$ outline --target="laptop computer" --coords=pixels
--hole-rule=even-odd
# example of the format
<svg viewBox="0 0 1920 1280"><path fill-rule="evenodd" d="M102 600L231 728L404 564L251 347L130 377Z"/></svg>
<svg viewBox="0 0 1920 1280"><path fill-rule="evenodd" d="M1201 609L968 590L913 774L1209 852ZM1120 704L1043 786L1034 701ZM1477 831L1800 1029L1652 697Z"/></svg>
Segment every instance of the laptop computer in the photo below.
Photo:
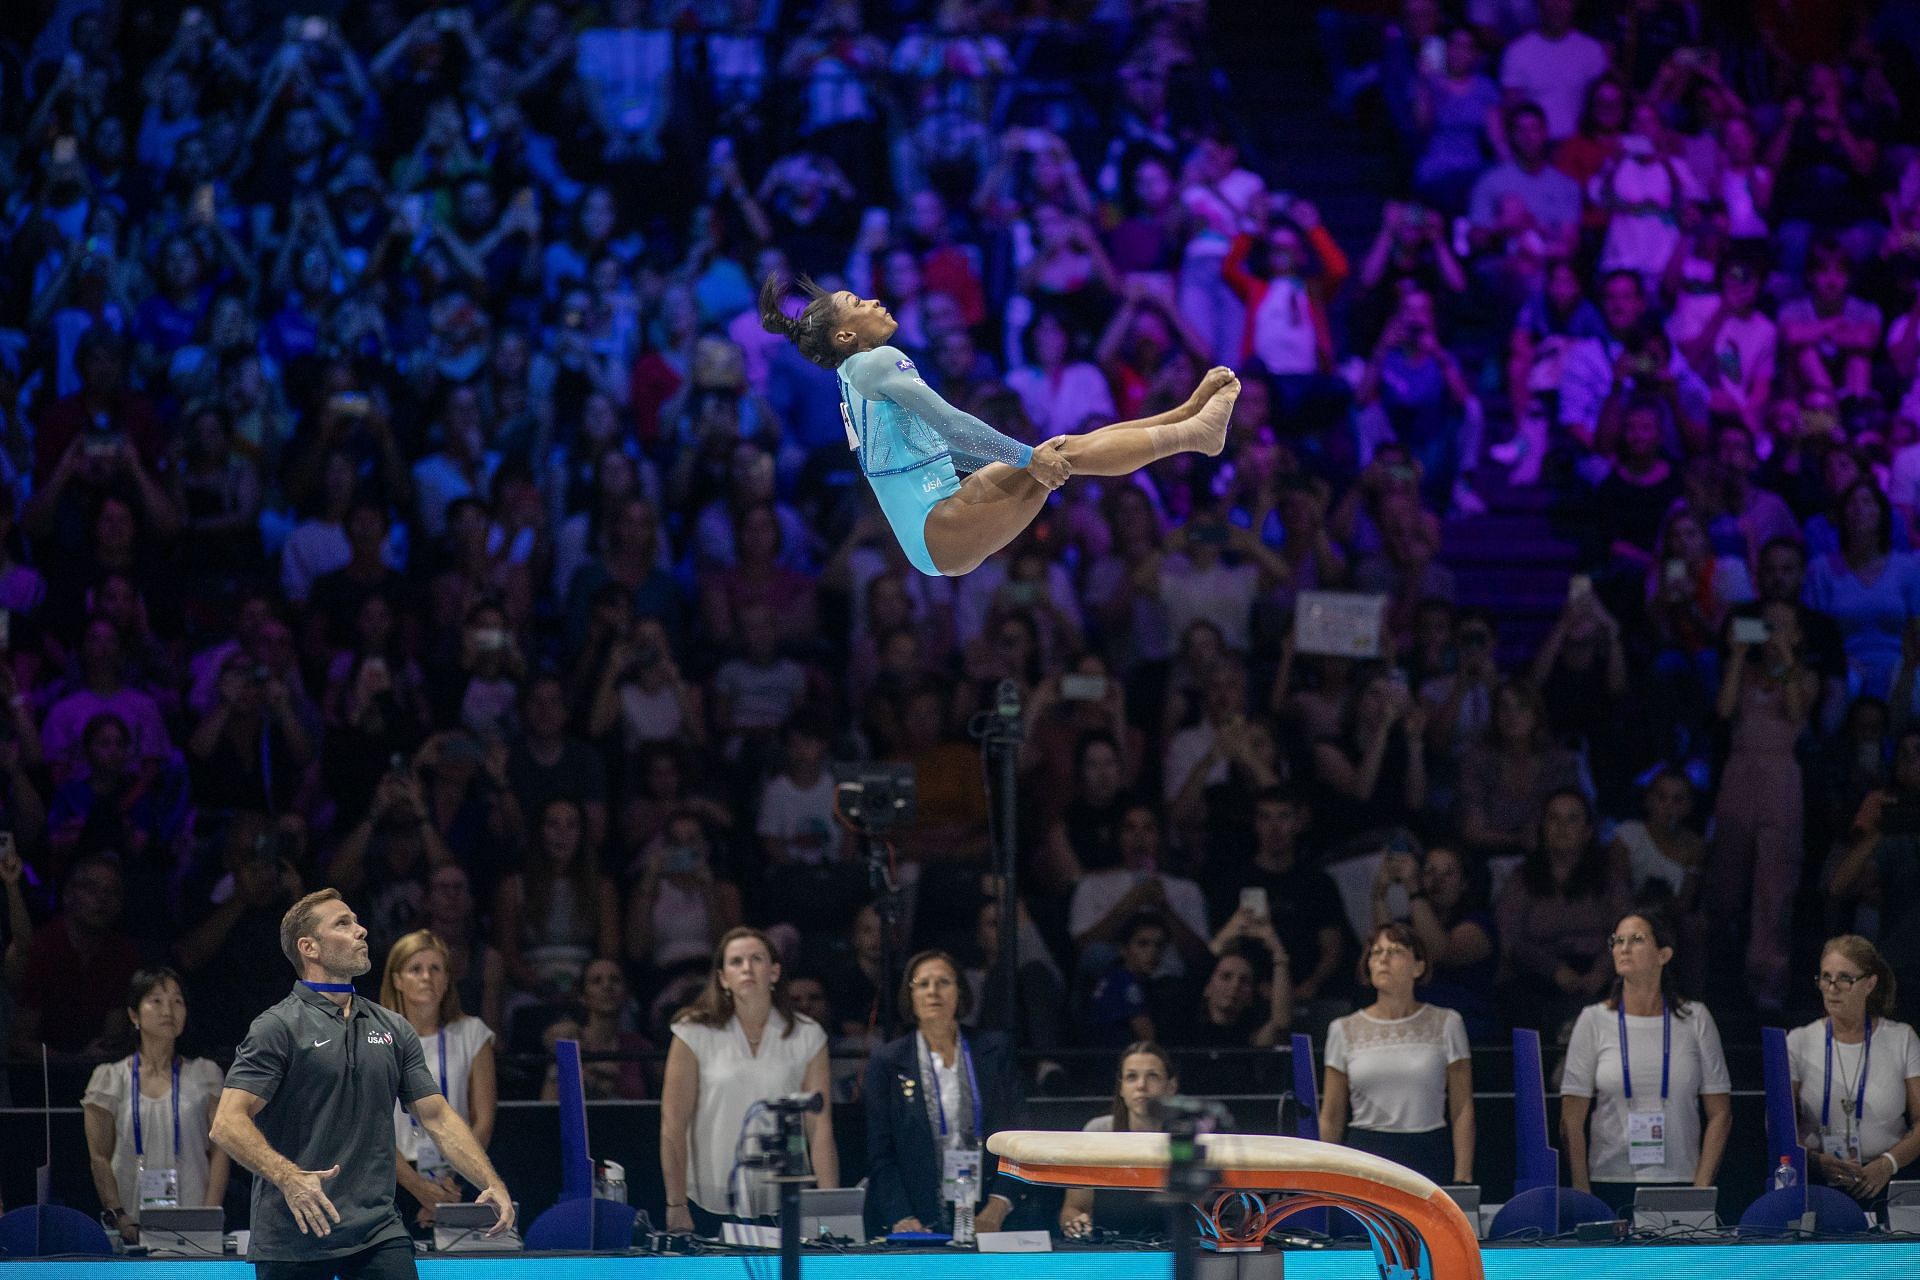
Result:
<svg viewBox="0 0 1920 1280"><path fill-rule="evenodd" d="M1477 1235L1485 1236L1481 1226L1481 1188L1477 1185L1444 1185L1441 1189L1452 1199L1475 1228Z"/></svg>
<svg viewBox="0 0 1920 1280"><path fill-rule="evenodd" d="M1635 1194L1633 1218L1635 1231L1698 1230L1709 1231L1718 1229L1717 1202L1717 1187L1700 1188L1683 1186L1638 1187Z"/></svg>
<svg viewBox="0 0 1920 1280"><path fill-rule="evenodd" d="M217 1258L225 1258L224 1209L218 1206L169 1208L151 1207L141 1210L140 1241L150 1256Z"/></svg>
<svg viewBox="0 0 1920 1280"><path fill-rule="evenodd" d="M1894 1180L1887 1185L1887 1224L1890 1231L1897 1233L1920 1233L1920 1180Z"/></svg>
<svg viewBox="0 0 1920 1280"><path fill-rule="evenodd" d="M490 1238L485 1234L492 1229L499 1217L495 1205L470 1202L442 1203L435 1209L433 1243L435 1252L466 1253L517 1252L524 1250L524 1242L517 1227ZM624 1248L628 1241L616 1241L609 1247ZM514 1208L517 1222L520 1208L516 1201Z"/></svg>
<svg viewBox="0 0 1920 1280"><path fill-rule="evenodd" d="M801 1237L803 1241L818 1240L822 1235L864 1244L867 1238L864 1220L865 1187L831 1189L804 1189L800 1190Z"/></svg>

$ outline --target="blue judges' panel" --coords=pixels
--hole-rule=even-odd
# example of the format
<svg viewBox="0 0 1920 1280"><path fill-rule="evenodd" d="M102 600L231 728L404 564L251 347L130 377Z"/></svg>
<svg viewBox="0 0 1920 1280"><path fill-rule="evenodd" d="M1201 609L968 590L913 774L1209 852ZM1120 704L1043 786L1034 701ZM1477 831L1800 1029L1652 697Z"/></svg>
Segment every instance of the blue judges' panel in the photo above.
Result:
<svg viewBox="0 0 1920 1280"><path fill-rule="evenodd" d="M1647 1246L1616 1248L1496 1248L1485 1253L1488 1280L1593 1280L1769 1280L1774 1277L1810 1280L1844 1276L1849 1280L1912 1280L1920 1275L1920 1243L1812 1245ZM1167 1280L1172 1269L1165 1253L1090 1252L987 1256L918 1251L899 1255L807 1255L802 1263L805 1280ZM777 1260L768 1254L683 1258L639 1257L421 1258L421 1280L768 1280L777 1274ZM153 1271L153 1280L252 1280L253 1269L243 1262L170 1260L162 1262L16 1262L5 1265L6 1280L99 1280L103 1276L137 1280L132 1268ZM1289 1252L1285 1267L1288 1280L1379 1280L1370 1252L1355 1250Z"/></svg>

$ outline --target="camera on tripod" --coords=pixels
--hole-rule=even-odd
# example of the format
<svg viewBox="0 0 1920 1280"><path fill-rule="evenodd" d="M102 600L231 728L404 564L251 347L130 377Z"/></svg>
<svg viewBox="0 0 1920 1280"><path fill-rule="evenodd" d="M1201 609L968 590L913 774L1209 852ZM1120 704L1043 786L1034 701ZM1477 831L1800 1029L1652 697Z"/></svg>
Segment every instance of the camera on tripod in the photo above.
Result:
<svg viewBox="0 0 1920 1280"><path fill-rule="evenodd" d="M759 1105L773 1117L774 1123L770 1129L760 1129L746 1135L745 1146L739 1157L740 1166L769 1170L777 1176L794 1177L805 1175L808 1170L808 1152L804 1123L807 1116L820 1113L824 1107L824 1095L816 1092L789 1094L763 1100Z"/></svg>
<svg viewBox="0 0 1920 1280"><path fill-rule="evenodd" d="M1178 1201L1190 1202L1204 1195L1215 1184L1215 1173L1207 1167L1204 1146L1197 1140L1202 1136L1219 1132L1232 1122L1224 1107L1216 1101L1182 1095L1177 1095L1156 1101L1151 1110L1155 1120L1168 1135L1169 1160L1165 1194Z"/></svg>
<svg viewBox="0 0 1920 1280"><path fill-rule="evenodd" d="M917 796L916 770L911 764L866 763L833 765L837 803L841 814L856 830L869 835L881 834L911 824L915 815Z"/></svg>

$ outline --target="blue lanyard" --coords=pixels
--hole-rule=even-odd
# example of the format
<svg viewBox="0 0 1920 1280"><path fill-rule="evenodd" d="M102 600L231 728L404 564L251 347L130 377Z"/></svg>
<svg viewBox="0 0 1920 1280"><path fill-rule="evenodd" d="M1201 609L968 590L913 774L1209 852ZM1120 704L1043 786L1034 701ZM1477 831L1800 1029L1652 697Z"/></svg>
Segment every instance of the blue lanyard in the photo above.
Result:
<svg viewBox="0 0 1920 1280"><path fill-rule="evenodd" d="M1633 1096L1627 1027L1623 996L1617 1012L1619 1026L1620 1056L1625 1097L1630 1102ZM1660 1098L1663 1103L1669 1098L1671 1054L1671 1011L1663 1002L1663 1054Z"/></svg>
<svg viewBox="0 0 1920 1280"><path fill-rule="evenodd" d="M317 992L328 993L351 994L357 990L352 983L329 983L301 980L303 985Z"/></svg>
<svg viewBox="0 0 1920 1280"><path fill-rule="evenodd" d="M1823 1130L1829 1126L1830 1116L1831 1088L1834 1058L1834 1038L1831 1018L1826 1021L1825 1038L1825 1076L1823 1084L1823 1098L1821 1114L1821 1126ZM1856 1123L1863 1120L1864 1097L1867 1085L1873 1027L1871 1017L1866 1020L1862 1057L1855 1100L1852 1114Z"/></svg>
<svg viewBox="0 0 1920 1280"><path fill-rule="evenodd" d="M131 1110L132 1134L137 1159L143 1158L143 1129L141 1113L140 1056L137 1050L132 1056L131 1076L132 1102ZM171 1104L173 1124L174 1156L177 1164L180 1155L180 1059L176 1054L172 1064Z"/></svg>
<svg viewBox="0 0 1920 1280"><path fill-rule="evenodd" d="M972 1136L977 1142L983 1135L982 1105L970 1048L963 1037L960 1041L960 1056L965 1066L971 1098L973 1118ZM943 1141L948 1135L949 1129L938 1081L938 1065L937 1058L929 1044L928 1049L930 1061L934 1063L935 1075L931 1090L936 1104L938 1123L938 1135Z"/></svg>
<svg viewBox="0 0 1920 1280"><path fill-rule="evenodd" d="M442 1097L448 1097L448 1075L447 1028L442 1026L437 1035L439 1066L439 1081ZM421 1127L416 1116L409 1110L408 1117L414 1129L418 1131Z"/></svg>

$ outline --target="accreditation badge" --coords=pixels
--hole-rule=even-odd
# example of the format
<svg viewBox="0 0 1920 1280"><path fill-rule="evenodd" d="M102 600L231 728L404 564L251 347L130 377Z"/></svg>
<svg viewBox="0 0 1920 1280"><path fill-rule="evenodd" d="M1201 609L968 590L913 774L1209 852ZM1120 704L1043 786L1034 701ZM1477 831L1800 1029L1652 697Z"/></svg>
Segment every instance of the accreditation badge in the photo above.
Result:
<svg viewBox="0 0 1920 1280"><path fill-rule="evenodd" d="M981 1157L978 1147L947 1148L943 1152L942 1199L949 1203L959 1203L964 1197L969 1206L977 1199L980 1183Z"/></svg>
<svg viewBox="0 0 1920 1280"><path fill-rule="evenodd" d="M1635 1167L1662 1166L1666 1164L1666 1130L1664 1110L1654 1111L1632 1111L1628 1113L1627 1135L1629 1164Z"/></svg>
<svg viewBox="0 0 1920 1280"><path fill-rule="evenodd" d="M179 1171L173 1167L151 1168L141 1164L137 1173L137 1189L138 1203L143 1210L151 1208L179 1208Z"/></svg>

